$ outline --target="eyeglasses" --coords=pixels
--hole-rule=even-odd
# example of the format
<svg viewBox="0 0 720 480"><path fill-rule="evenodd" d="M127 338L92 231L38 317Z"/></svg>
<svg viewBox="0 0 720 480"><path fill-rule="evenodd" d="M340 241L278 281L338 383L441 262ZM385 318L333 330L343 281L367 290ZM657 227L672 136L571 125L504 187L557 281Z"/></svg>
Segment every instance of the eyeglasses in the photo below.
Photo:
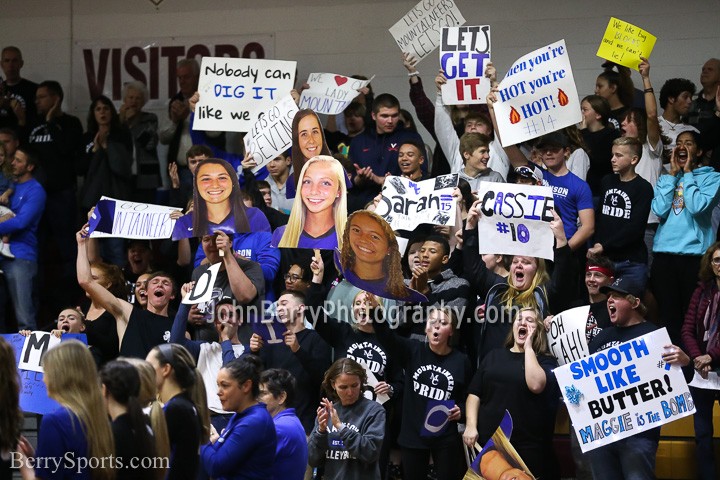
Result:
<svg viewBox="0 0 720 480"><path fill-rule="evenodd" d="M720 257L714 257L716 258L712 258L711 263L716 266L720 266Z"/></svg>
<svg viewBox="0 0 720 480"><path fill-rule="evenodd" d="M284 276L284 280L292 282L295 282L301 279L302 277L295 274L285 274Z"/></svg>

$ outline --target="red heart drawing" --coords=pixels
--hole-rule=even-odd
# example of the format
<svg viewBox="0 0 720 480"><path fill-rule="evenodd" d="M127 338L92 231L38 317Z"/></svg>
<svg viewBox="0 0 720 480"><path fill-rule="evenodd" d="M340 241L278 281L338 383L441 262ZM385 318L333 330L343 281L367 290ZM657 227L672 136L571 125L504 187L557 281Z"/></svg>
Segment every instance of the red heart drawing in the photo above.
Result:
<svg viewBox="0 0 720 480"><path fill-rule="evenodd" d="M347 79L349 78L338 75L337 74L334 78L335 81L338 87L344 84L349 80Z"/></svg>

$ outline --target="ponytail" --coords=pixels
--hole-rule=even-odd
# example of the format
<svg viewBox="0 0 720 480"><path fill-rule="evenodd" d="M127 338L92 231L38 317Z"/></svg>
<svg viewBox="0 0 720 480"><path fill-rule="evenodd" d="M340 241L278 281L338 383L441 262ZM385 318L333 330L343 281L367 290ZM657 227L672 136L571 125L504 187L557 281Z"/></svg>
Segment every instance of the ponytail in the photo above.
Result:
<svg viewBox="0 0 720 480"><path fill-rule="evenodd" d="M195 367L195 381L193 386L188 391L189 395L197 410L201 425L201 444L209 443L210 429L210 415L209 411L206 391L203 378L199 370Z"/></svg>

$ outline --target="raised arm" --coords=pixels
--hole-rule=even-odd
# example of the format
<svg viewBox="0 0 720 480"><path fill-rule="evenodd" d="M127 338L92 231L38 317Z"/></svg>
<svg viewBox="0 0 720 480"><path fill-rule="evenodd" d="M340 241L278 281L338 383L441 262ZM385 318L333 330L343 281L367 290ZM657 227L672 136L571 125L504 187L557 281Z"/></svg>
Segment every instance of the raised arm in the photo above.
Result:
<svg viewBox="0 0 720 480"><path fill-rule="evenodd" d="M80 286L90 297L93 303L111 313L118 323L118 333L120 337L127 325L132 309L132 305L127 302L116 297L94 279L93 279L89 262L87 256L87 239L84 235L87 230L84 229L76 233L76 239L78 244L77 267L77 279Z"/></svg>
<svg viewBox="0 0 720 480"><path fill-rule="evenodd" d="M448 107L444 105L441 92L441 88L447 81L443 71L444 70L440 70L435 81L437 89L435 108L435 119L434 126L437 140L450 165L451 172L459 172L464 166L462 157L459 150L460 146L460 141L453 125Z"/></svg>
<svg viewBox="0 0 720 480"><path fill-rule="evenodd" d="M522 166L527 165L529 161L519 148L515 145L511 145L503 148L513 169ZM502 143L496 117L494 111L494 105L497 101L497 95L498 89L494 85L487 97L487 101L488 109L492 122L496 140L502 145Z"/></svg>
<svg viewBox="0 0 720 480"><path fill-rule="evenodd" d="M650 65L647 58L641 57L641 62L639 66L640 73L643 83L644 92L645 108L647 115L647 139L649 144L652 149L656 147L661 138L661 131L658 119L658 115L656 99L650 79Z"/></svg>

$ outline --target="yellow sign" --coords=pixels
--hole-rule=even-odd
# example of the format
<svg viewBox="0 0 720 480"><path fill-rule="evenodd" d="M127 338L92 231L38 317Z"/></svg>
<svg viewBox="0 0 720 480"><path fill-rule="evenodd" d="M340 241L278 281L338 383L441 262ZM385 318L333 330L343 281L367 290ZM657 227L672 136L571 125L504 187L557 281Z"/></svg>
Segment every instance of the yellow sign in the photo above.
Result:
<svg viewBox="0 0 720 480"><path fill-rule="evenodd" d="M649 58L656 41L656 37L636 26L613 17L611 17L596 55L600 57L630 68L637 70L641 61L640 56Z"/></svg>

